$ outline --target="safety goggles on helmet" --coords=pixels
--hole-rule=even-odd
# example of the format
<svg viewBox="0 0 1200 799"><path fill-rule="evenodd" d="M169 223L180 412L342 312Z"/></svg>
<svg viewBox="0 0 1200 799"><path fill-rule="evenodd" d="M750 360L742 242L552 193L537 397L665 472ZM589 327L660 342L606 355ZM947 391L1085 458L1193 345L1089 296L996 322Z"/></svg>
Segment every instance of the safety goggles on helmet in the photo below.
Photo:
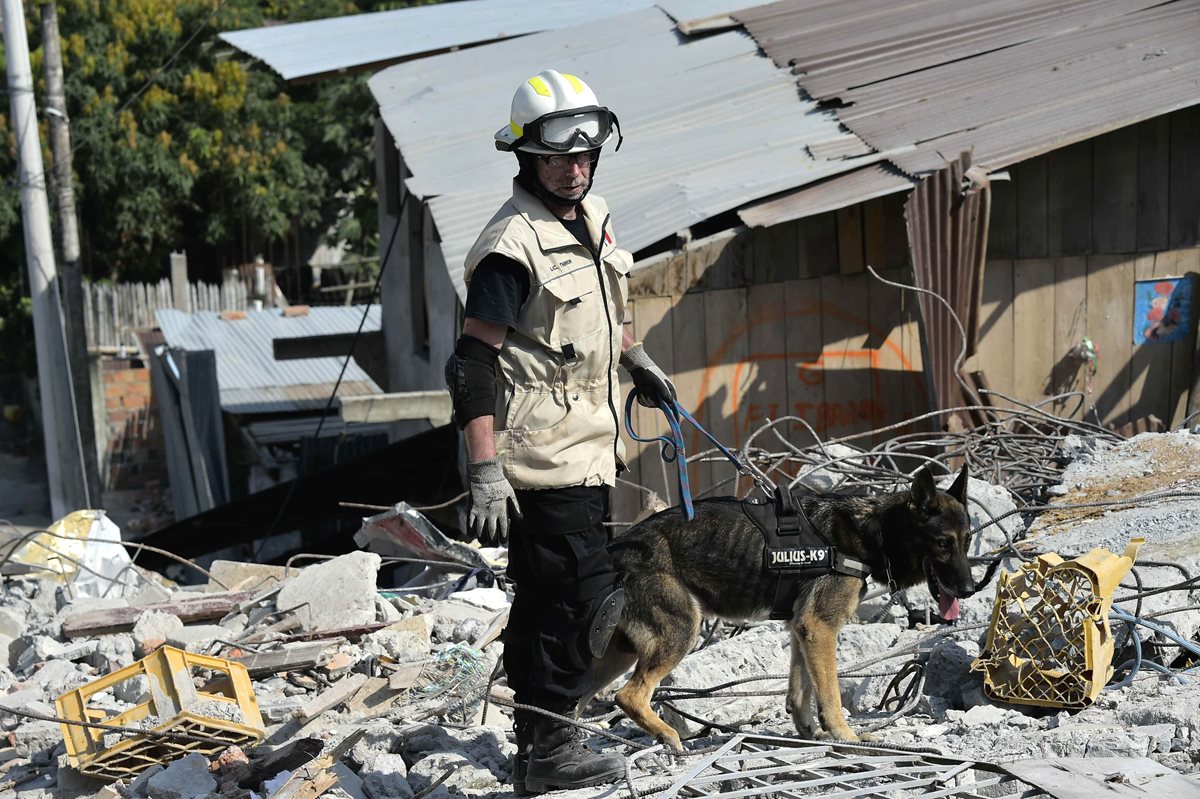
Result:
<svg viewBox="0 0 1200 799"><path fill-rule="evenodd" d="M603 106L587 106L548 113L525 125L520 136L510 146L516 150L526 143L549 151L565 153L577 148L598 149L612 137L614 127L618 137L617 150L623 140L618 121L615 115Z"/></svg>

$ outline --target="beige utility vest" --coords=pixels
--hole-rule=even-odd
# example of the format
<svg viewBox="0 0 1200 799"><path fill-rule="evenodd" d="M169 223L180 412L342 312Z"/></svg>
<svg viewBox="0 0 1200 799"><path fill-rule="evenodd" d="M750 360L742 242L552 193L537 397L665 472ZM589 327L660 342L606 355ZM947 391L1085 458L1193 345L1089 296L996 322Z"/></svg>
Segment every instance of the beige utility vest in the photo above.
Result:
<svg viewBox="0 0 1200 799"><path fill-rule="evenodd" d="M632 254L617 247L605 201L591 193L580 205L591 240L600 244L599 262L538 199L514 182L513 195L489 222L466 257L464 279L468 286L475 268L487 254L498 253L524 265L529 270L530 290L513 330L509 332L500 351L494 441L507 478L514 487L532 489L615 483L617 461L625 456L618 427L621 410L618 368L627 298L627 275L632 265Z"/></svg>

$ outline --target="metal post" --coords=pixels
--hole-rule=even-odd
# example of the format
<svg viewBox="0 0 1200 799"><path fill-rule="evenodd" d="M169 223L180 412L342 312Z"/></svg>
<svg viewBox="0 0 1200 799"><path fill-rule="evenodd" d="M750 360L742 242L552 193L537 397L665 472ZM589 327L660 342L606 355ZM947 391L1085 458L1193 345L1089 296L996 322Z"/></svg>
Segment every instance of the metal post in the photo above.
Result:
<svg viewBox="0 0 1200 799"><path fill-rule="evenodd" d="M73 186L72 157L56 3L48 2L41 5L46 83L46 113L49 120L54 182L57 204L61 245L61 297L71 392L74 399L73 414L76 424L70 431L78 440L82 455L81 474L87 485L86 498L99 498L101 489L99 474L93 411L89 361L85 328L79 235Z"/></svg>
<svg viewBox="0 0 1200 799"><path fill-rule="evenodd" d="M56 518L86 504L86 488L78 478L77 459L64 460L64 450L71 451L59 428L61 421L70 418L71 404L66 389L67 372L59 313L56 267L45 184L45 176L38 131L24 12L21 0L0 0L2 5L12 123L17 145L21 192L23 229L32 304L44 441L52 515Z"/></svg>
<svg viewBox="0 0 1200 799"><path fill-rule="evenodd" d="M171 252L169 258L173 304L175 309L185 312L191 311L189 304L189 289L187 259L186 252Z"/></svg>

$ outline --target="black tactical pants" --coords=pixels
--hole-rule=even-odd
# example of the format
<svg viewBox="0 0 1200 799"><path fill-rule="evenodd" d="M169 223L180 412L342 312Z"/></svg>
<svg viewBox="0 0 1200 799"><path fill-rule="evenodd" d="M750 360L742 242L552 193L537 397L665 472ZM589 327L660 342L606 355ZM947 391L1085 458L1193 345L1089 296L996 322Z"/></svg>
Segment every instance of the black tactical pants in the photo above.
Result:
<svg viewBox="0 0 1200 799"><path fill-rule="evenodd" d="M606 548L610 535L604 524L609 514L609 488L583 486L559 489L516 491L523 518L511 520L508 575L515 584L515 595L504 637L504 667L517 702L565 714L588 689L592 659L588 645L588 623L595 606L617 585L617 576Z"/></svg>

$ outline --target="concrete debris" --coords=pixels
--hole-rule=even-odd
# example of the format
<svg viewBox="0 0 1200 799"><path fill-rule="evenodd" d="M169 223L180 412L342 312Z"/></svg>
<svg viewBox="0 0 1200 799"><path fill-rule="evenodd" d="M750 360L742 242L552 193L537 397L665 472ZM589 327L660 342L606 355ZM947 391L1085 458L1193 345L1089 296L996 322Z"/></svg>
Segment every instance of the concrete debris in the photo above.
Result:
<svg viewBox="0 0 1200 799"><path fill-rule="evenodd" d="M380 554L359 551L297 569L217 561L209 585L182 587L150 578L119 599L72 600L61 584L25 575L7 576L0 595L0 727L8 747L0 750L0 784L20 780L20 799L277 799L318 795L351 799L452 799L512 795L511 693L501 673L488 685L504 646L497 637L512 597L500 586L476 577L461 581L465 562L505 563L505 549L478 551L443 538L409 507L376 518L374 544L386 538L389 556L445 559L445 566L413 566L411 582L387 591L379 588ZM1074 712L1000 705L984 698L980 674L969 669L983 645L995 595L995 581L962 602L958 626L939 624L936 601L919 585L894 598L873 583L855 622L844 627L837 642L842 701L855 730L873 726L882 743L936 748L947 754L999 763L1074 758L1144 758L1200 784L1200 688L1190 676L1167 677L1146 664L1125 686L1105 689L1091 706ZM1124 504L995 519L1018 507L1008 489L972 477L969 487L971 523L982 530L971 545L979 579L989 557L1010 570L1033 552L1054 551L1069 559L1100 545L1118 553L1134 534L1148 539L1134 570L1116 592L1117 605L1194 643L1200 633L1200 587L1173 585L1200 574L1200 499L1186 496L1140 501L1149 492L1200 493L1200 434L1147 434L1116 444L1070 435L1061 448L1072 459L1051 497L1058 505L1126 500ZM181 748L160 764L108 786L80 774L64 752L62 726L53 720L57 696L122 668L163 643L246 665L266 730L264 744L200 755ZM724 742L726 726L769 735L796 735L784 703L791 648L785 623L705 627L704 641L663 683L661 713L696 748ZM154 687L138 676L96 695L90 709L108 719L148 700ZM656 743L613 709L612 696L620 679L582 712L639 747ZM1143 661L1178 671L1200 663L1163 636L1142 629ZM688 769L687 758L634 769L635 786L648 796ZM238 707L208 700L189 708L217 722L245 721ZM1117 666L1135 657L1126 627L1113 622ZM635 749L589 734L588 747L630 755ZM403 550L401 527L420 531L420 552ZM840 480L846 475L822 467L808 481ZM598 787L562 795L593 799L613 789ZM193 684L203 690L216 675L196 672ZM112 745L130 736L115 732L103 736ZM1169 589L1130 599L1140 589Z"/></svg>
<svg viewBox="0 0 1200 799"><path fill-rule="evenodd" d="M276 603L277 610L284 611L295 609L302 631L314 631L368 624L376 621L375 602L377 589L376 582L381 562L380 555L358 551L307 567L281 588Z"/></svg>

